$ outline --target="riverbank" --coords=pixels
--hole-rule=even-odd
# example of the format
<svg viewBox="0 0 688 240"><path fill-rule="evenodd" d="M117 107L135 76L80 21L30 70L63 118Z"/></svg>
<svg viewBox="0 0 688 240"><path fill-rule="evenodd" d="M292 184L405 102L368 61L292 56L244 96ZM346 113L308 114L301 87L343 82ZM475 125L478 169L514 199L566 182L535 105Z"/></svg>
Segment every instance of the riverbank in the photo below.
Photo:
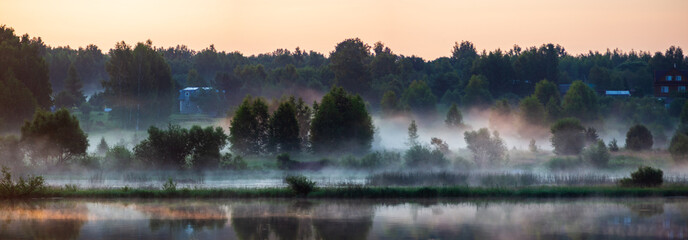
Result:
<svg viewBox="0 0 688 240"><path fill-rule="evenodd" d="M52 188L19 197L23 198L292 198L296 197L305 198L403 198L570 198L593 197L661 197L688 196L688 186L684 185L651 188L606 186L545 186L512 188L451 186L441 187L373 187L360 186L342 187L327 187L319 188L306 195L299 195L288 188L252 188L192 189L187 188L170 190L118 188L114 189L86 189Z"/></svg>

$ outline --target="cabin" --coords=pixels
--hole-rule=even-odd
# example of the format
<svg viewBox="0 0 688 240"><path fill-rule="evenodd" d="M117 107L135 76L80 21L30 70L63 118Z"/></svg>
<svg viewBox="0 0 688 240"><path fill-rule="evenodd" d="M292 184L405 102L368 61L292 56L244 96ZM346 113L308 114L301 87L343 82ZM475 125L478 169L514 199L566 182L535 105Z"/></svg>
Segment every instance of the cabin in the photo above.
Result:
<svg viewBox="0 0 688 240"><path fill-rule="evenodd" d="M654 96L660 98L671 98L679 95L686 94L686 90L688 86L688 70L680 70L675 67L671 69L664 71L656 71L654 74Z"/></svg>
<svg viewBox="0 0 688 240"><path fill-rule="evenodd" d="M180 114L197 114L204 113L203 111L197 102L199 96L207 91L211 91L220 92L211 87L186 87L186 88L179 90L179 95L178 99L179 103L179 110ZM224 93L224 91L221 92Z"/></svg>

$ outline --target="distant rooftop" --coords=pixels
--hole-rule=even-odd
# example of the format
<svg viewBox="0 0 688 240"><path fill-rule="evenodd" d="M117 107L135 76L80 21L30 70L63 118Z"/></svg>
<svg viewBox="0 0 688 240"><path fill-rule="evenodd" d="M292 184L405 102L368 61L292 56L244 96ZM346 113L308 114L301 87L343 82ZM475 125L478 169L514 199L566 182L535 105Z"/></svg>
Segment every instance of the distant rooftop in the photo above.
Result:
<svg viewBox="0 0 688 240"><path fill-rule="evenodd" d="M187 87L181 90L186 91L194 91L200 89L198 88L205 90L211 90L214 88L210 87Z"/></svg>
<svg viewBox="0 0 688 240"><path fill-rule="evenodd" d="M614 90L610 91L605 91L606 96L607 95L624 96L631 96L630 91L624 90Z"/></svg>

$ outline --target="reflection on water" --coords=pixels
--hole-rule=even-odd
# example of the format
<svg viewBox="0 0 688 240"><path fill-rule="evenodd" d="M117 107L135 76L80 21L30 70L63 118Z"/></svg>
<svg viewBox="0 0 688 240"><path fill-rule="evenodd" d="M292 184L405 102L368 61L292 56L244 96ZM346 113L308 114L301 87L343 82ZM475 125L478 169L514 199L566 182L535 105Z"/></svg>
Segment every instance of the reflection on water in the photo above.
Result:
<svg viewBox="0 0 688 240"><path fill-rule="evenodd" d="M473 200L469 201L451 200L428 201L424 200L398 201L384 200L301 200L297 199L209 200L178 199L174 200L72 200L60 199L17 201L0 201L0 239L460 239L597 239L634 238L638 239L667 238L688 238L688 198L672 198L632 199L521 200Z"/></svg>

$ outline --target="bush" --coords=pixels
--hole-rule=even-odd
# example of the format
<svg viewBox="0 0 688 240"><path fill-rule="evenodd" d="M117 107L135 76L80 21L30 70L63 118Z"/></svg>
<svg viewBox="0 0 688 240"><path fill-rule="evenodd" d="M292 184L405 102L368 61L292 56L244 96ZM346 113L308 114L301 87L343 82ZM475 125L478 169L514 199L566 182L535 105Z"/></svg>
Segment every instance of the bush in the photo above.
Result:
<svg viewBox="0 0 688 240"><path fill-rule="evenodd" d="M247 169L247 164L245 160L240 156L239 155L235 156L233 156L229 153L225 153L220 161L219 166L221 169L238 170L243 170Z"/></svg>
<svg viewBox="0 0 688 240"><path fill-rule="evenodd" d="M584 160L598 167L605 167L609 161L610 157L610 154L605 145L603 141L598 140L597 144L591 146L586 149L583 155Z"/></svg>
<svg viewBox="0 0 688 240"><path fill-rule="evenodd" d="M290 159L290 155L286 153L283 153L277 156L277 166L279 169L286 170L293 169L298 163L299 162Z"/></svg>
<svg viewBox="0 0 688 240"><path fill-rule="evenodd" d="M427 147L420 145L414 145L407 150L404 155L405 165L409 167L443 167L448 165L449 161L447 160L442 152L436 149L435 150L431 150Z"/></svg>
<svg viewBox="0 0 688 240"><path fill-rule="evenodd" d="M673 159L676 161L684 160L688 159L688 135L685 134L680 132L678 132L672 137L670 145L668 150L671 154Z"/></svg>
<svg viewBox="0 0 688 240"><path fill-rule="evenodd" d="M646 167L639 167L635 172L631 173L631 178L624 178L619 181L620 186L630 186L651 187L655 187L660 186L663 182L663 171L659 169L654 168L645 166Z"/></svg>
<svg viewBox="0 0 688 240"><path fill-rule="evenodd" d="M301 175L297 175L295 176L287 176L284 181L288 184L289 188L297 194L302 196L306 196L307 195L315 189L316 182L312 181L306 177Z"/></svg>
<svg viewBox="0 0 688 240"><path fill-rule="evenodd" d="M619 150L618 143L617 145L617 141L618 140L614 139L613 140L609 142L608 147L608 149L612 152L618 152Z"/></svg>
<svg viewBox="0 0 688 240"><path fill-rule="evenodd" d="M42 192L46 188L44 178L41 176L31 176L26 179L20 176L17 182L13 181L11 173L9 168L2 166L1 172L3 176L0 182L0 198L4 198L27 197L33 195L33 194Z"/></svg>
<svg viewBox="0 0 688 240"><path fill-rule="evenodd" d="M382 152L375 152L367 154L360 158L355 157L350 155L344 158L341 164L346 167L358 169L376 169L393 166L397 164L401 161L401 157L399 153L384 151Z"/></svg>
<svg viewBox="0 0 688 240"><path fill-rule="evenodd" d="M572 118L565 118L559 120L551 126L551 131L552 135L551 139L552 145L554 148L554 152L559 155L578 154L582 151L585 141L585 130L578 119Z"/></svg>
<svg viewBox="0 0 688 240"><path fill-rule="evenodd" d="M132 152L123 145L117 145L112 148L108 149L105 154L105 162L112 168L120 170L129 168L132 165L134 157Z"/></svg>
<svg viewBox="0 0 688 240"><path fill-rule="evenodd" d="M474 161L479 167L492 166L498 165L505 159L506 147L498 132L494 131L492 136L487 128L483 128L477 131L468 131L464 132L464 138L467 144L467 148L474 154Z"/></svg>
<svg viewBox="0 0 688 240"><path fill-rule="evenodd" d="M579 167L581 166L583 162L581 158L577 157L557 157L550 159L546 164L546 166L551 170L566 170Z"/></svg>
<svg viewBox="0 0 688 240"><path fill-rule="evenodd" d="M174 182L172 178L168 178L167 182L163 184L162 190L166 192L175 192L177 188L177 184Z"/></svg>
<svg viewBox="0 0 688 240"><path fill-rule="evenodd" d="M647 150L652 148L653 142L653 137L651 133L645 126L641 125L635 125L630 128L626 135L626 148L634 151Z"/></svg>

